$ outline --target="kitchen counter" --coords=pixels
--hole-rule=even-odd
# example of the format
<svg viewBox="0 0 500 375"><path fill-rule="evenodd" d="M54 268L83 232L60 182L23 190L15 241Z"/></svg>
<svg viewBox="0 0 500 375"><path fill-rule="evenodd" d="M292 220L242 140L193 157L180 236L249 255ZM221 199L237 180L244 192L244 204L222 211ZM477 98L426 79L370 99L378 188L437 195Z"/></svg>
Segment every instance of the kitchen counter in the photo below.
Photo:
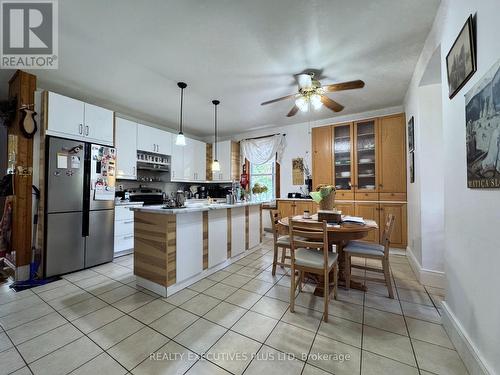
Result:
<svg viewBox="0 0 500 375"><path fill-rule="evenodd" d="M262 242L263 234L262 202L249 202L232 204L220 203L210 204L199 202L189 202L187 208L167 209L157 206L129 207L134 216L134 274L137 278L137 284L162 296L168 296L215 272L245 255L244 253L255 248Z"/></svg>
<svg viewBox="0 0 500 375"><path fill-rule="evenodd" d="M224 209L237 208L241 207L261 205L263 202L243 202L234 204L218 203L210 204L197 203L189 204L183 208L163 208L163 205L151 205L139 207L131 207L130 209L134 211L145 212L159 214L178 214L207 211Z"/></svg>
<svg viewBox="0 0 500 375"><path fill-rule="evenodd" d="M140 202L122 201L116 202L115 200L115 206L131 206L135 205L139 206L140 204L141 206L145 203L144 202Z"/></svg>

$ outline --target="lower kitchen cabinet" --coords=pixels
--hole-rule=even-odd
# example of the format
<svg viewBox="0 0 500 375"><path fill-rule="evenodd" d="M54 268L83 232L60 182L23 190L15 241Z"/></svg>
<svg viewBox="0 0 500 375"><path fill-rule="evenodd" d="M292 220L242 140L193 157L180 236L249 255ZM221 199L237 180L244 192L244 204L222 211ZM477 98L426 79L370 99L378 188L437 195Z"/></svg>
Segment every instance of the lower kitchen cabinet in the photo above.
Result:
<svg viewBox="0 0 500 375"><path fill-rule="evenodd" d="M362 217L365 219L374 220L380 227L379 214L380 210L379 203L375 202L356 202L354 206L355 206L355 216ZM363 240L371 242L379 243L379 231L372 230L368 234Z"/></svg>
<svg viewBox="0 0 500 375"><path fill-rule="evenodd" d="M394 228L391 237L391 247L406 248L407 244L407 203L380 203L380 220L379 224L380 228L380 235L381 237L384 230L385 223L388 215L391 214L395 216Z"/></svg>
<svg viewBox="0 0 500 375"><path fill-rule="evenodd" d="M407 244L407 204L403 202L356 201L335 201L335 208L340 211L345 215L362 217L366 219L373 220L379 225L379 231L371 231L367 237L363 238L364 241L379 243L383 234L385 222L388 214L393 214L395 217L395 222L393 232L391 236L391 247L402 248L406 248ZM303 214L304 210L308 210L312 213L316 213L318 209L318 204L309 200L281 200L277 199L277 209L281 217L289 217Z"/></svg>
<svg viewBox="0 0 500 375"><path fill-rule="evenodd" d="M228 216L226 210L213 210L207 212L208 218L208 268L215 266L227 260L227 236L228 232L227 227L228 223L227 222Z"/></svg>
<svg viewBox="0 0 500 375"><path fill-rule="evenodd" d="M281 217L289 217L291 216L302 215L306 209L312 214L316 213L318 210L318 204L310 200L299 199L295 200L277 200L277 209Z"/></svg>
<svg viewBox="0 0 500 375"><path fill-rule="evenodd" d="M139 207L143 204L131 204L127 205L121 205L115 206L114 241L114 254L117 255L129 253L133 252L134 244L134 213L129 209L132 207Z"/></svg>
<svg viewBox="0 0 500 375"><path fill-rule="evenodd" d="M203 271L203 217L202 212L193 212L176 215L176 282L180 282L190 278Z"/></svg>
<svg viewBox="0 0 500 375"><path fill-rule="evenodd" d="M342 215L354 216L355 214L354 203L350 202L342 202L336 201L335 203L335 207L337 210L342 212Z"/></svg>

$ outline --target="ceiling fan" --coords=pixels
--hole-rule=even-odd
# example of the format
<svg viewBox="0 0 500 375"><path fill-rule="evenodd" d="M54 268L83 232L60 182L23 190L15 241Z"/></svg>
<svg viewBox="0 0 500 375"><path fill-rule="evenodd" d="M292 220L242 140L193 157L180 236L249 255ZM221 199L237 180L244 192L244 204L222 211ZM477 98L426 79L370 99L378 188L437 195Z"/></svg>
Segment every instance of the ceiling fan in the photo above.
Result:
<svg viewBox="0 0 500 375"><path fill-rule="evenodd" d="M319 80L315 79L315 75L314 72L298 74L296 77L298 84L298 93L289 95L261 103L261 105L265 105L288 99L295 98L295 103L291 110L288 112L287 117L292 117L300 110L304 112L309 111L311 107L314 109L319 109L322 105L337 113L345 107L325 95L327 93L346 90L356 89L364 87L364 82L361 80L350 81L322 86Z"/></svg>

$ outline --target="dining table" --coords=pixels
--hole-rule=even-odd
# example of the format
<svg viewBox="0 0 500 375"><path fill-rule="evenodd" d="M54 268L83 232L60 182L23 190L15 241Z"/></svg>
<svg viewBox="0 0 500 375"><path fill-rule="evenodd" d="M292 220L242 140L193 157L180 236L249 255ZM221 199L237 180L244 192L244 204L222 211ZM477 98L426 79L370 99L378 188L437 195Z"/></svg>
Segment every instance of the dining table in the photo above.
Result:
<svg viewBox="0 0 500 375"><path fill-rule="evenodd" d="M338 224L328 223L327 225L329 248L331 252L335 244L335 250L338 255L338 268L339 266L338 283L339 286L346 286L345 275L345 254L343 250L349 241L356 240L362 240L371 232L379 229L378 225L374 220L364 219L364 224L348 222L342 222ZM315 275L317 278L317 285L315 289L314 294L318 296L324 296L324 277ZM294 221L309 222L318 222L318 217L316 213L309 218L305 218L301 215L291 217ZM290 217L285 217L278 220L282 230L288 233ZM351 279L350 284L350 288L366 291L366 286L362 283ZM329 279L333 281L333 274L331 274ZM329 288L333 288L333 282L331 282Z"/></svg>

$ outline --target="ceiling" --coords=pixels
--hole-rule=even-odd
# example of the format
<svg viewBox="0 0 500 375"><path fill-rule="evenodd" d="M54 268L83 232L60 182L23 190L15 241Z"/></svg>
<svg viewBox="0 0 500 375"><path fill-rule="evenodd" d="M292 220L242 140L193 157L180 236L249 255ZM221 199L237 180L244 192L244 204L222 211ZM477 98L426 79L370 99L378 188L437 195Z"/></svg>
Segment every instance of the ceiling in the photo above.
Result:
<svg viewBox="0 0 500 375"><path fill-rule="evenodd" d="M177 127L179 112L179 91L175 82L182 80L189 84L185 92L185 131L194 135L205 136L213 133L213 112L212 99L220 99L219 116L221 137L257 128L278 126L307 121L308 115L302 113L292 118L284 117L292 105L292 100L261 107L260 102L295 92L296 86L293 75L308 68L323 69L323 84L362 79L367 84L363 89L329 94L346 107L339 115L367 111L401 104L418 57L439 5L439 0L246 0L147 0L65 0L59 2L59 69L33 71L38 77L38 86L107 107L121 113L168 127ZM312 113L311 120L332 117L333 112L323 109ZM1 70L0 75L1 82L6 82L13 71ZM7 84L2 83L0 95L6 96Z"/></svg>

